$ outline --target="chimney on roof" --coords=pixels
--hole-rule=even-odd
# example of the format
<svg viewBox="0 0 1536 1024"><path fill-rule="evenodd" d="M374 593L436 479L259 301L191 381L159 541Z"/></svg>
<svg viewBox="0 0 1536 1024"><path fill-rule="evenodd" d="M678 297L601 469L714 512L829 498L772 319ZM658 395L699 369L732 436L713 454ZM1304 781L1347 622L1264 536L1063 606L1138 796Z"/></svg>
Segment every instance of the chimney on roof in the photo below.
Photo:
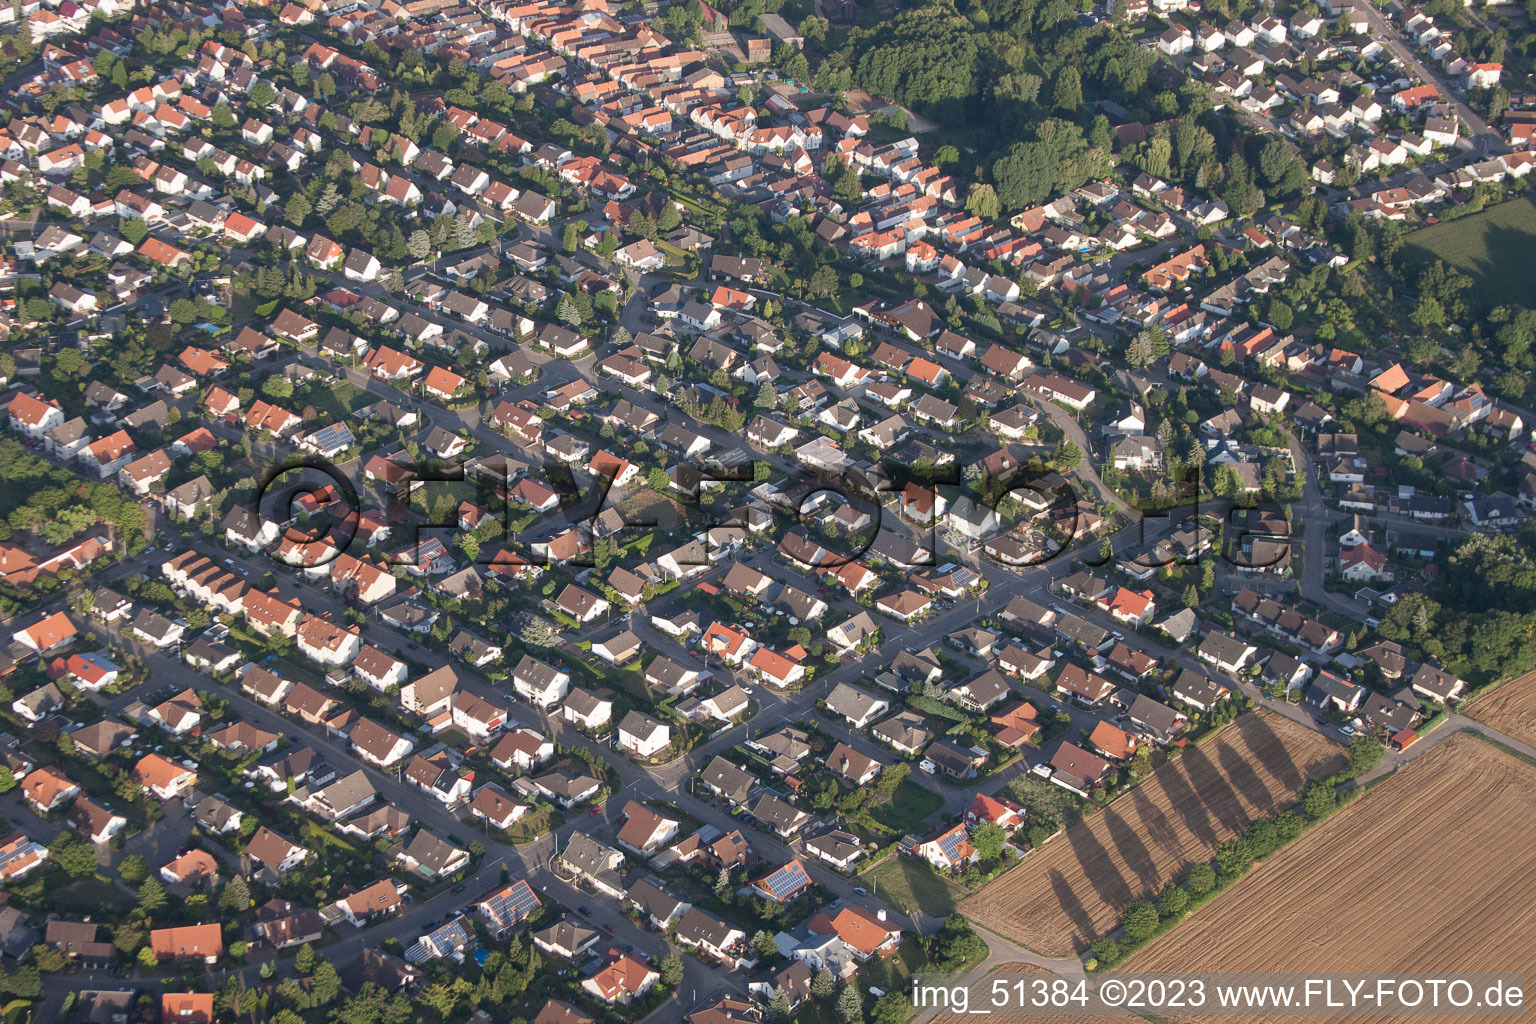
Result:
<svg viewBox="0 0 1536 1024"><path fill-rule="evenodd" d="M887 911L883 908L877 910L877 919L883 923L887 920Z"/></svg>

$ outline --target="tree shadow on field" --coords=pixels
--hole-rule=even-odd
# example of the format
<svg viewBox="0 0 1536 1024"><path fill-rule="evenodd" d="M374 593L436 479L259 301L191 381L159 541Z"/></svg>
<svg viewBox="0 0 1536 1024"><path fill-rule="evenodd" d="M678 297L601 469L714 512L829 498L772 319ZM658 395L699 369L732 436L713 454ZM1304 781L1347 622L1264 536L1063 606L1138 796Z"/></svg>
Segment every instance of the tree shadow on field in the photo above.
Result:
<svg viewBox="0 0 1536 1024"><path fill-rule="evenodd" d="M1110 864L1109 853L1094 833L1092 822L1085 822L1068 830L1066 835L1086 880L1094 889L1101 901L1111 906L1118 906L1131 899L1130 890L1118 872L1104 869Z"/></svg>
<svg viewBox="0 0 1536 1024"><path fill-rule="evenodd" d="M1090 944L1096 936L1093 921L1084 908L1081 902L1061 872L1054 868L1049 871L1050 884L1058 905L1070 920L1077 933L1078 945L1085 946Z"/></svg>
<svg viewBox="0 0 1536 1024"><path fill-rule="evenodd" d="M1122 798L1122 802L1129 800L1135 812L1134 817L1142 823L1141 834L1145 842L1171 855L1178 856L1184 845L1179 831L1173 824L1165 811L1148 798L1145 784L1134 787L1127 797Z"/></svg>
<svg viewBox="0 0 1536 1024"><path fill-rule="evenodd" d="M1122 816L1109 807L1104 810L1104 819L1110 836L1124 864L1124 870L1133 873L1139 885L1134 892L1144 895L1157 889L1160 881L1159 874L1153 859L1140 835Z"/></svg>
<svg viewBox="0 0 1536 1024"><path fill-rule="evenodd" d="M1179 761L1165 765L1155 777L1168 795L1169 806L1175 810L1187 830L1203 845L1213 849L1218 843L1217 833L1212 827L1212 818L1202 801L1191 786L1185 766L1194 750L1187 750ZM1146 784L1133 789L1133 795L1139 795Z"/></svg>
<svg viewBox="0 0 1536 1024"><path fill-rule="evenodd" d="M1249 760L1231 746L1219 745L1217 754L1226 777L1240 798L1244 801L1242 806L1255 808L1255 814L1261 816L1272 815L1277 809L1268 786ZM1261 759L1261 763L1268 771L1268 765ZM1281 777L1276 773L1270 772L1276 777Z"/></svg>
<svg viewBox="0 0 1536 1024"><path fill-rule="evenodd" d="M1221 768L1206 753L1206 747L1189 747L1177 762L1183 772L1192 790L1191 808L1198 807L1209 818L1215 820L1230 833L1240 833L1246 826L1247 820L1238 795L1228 783ZM1217 745L1224 741L1217 739Z"/></svg>
<svg viewBox="0 0 1536 1024"><path fill-rule="evenodd" d="M1252 713L1238 717L1235 724L1240 735L1255 759L1276 779L1293 792L1298 791L1308 778L1302 766L1297 765L1279 734L1263 719Z"/></svg>

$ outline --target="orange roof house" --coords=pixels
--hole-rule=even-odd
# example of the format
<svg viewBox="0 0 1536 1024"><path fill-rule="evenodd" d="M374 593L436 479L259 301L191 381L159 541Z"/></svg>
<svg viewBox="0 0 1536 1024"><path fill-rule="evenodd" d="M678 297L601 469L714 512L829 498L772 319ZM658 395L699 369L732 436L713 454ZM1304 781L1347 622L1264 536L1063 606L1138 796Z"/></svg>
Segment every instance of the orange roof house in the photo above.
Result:
<svg viewBox="0 0 1536 1024"><path fill-rule="evenodd" d="M862 960L874 955L886 956L895 951L901 940L902 930L882 917L883 912L875 912L863 907L844 906L831 916L824 912L814 915L806 926L811 933L822 935L835 934Z"/></svg>
<svg viewBox="0 0 1536 1024"><path fill-rule="evenodd" d="M209 411L217 415L225 415L237 411L239 407L239 400L237 396L223 388L215 385L205 395L204 402Z"/></svg>
<svg viewBox="0 0 1536 1024"><path fill-rule="evenodd" d="M274 434L280 434L299 424L302 419L289 410L261 400L255 400L246 415L246 424L249 429L265 431Z"/></svg>
<svg viewBox="0 0 1536 1024"><path fill-rule="evenodd" d="M1376 375L1370 382L1371 387L1387 394L1395 394L1411 384L1410 378L1399 362L1394 364Z"/></svg>
<svg viewBox="0 0 1536 1024"><path fill-rule="evenodd" d="M456 373L441 367L434 366L427 374L423 381L423 389L428 392L444 399L450 398L465 386L466 382L464 378Z"/></svg>
<svg viewBox="0 0 1536 1024"><path fill-rule="evenodd" d="M1155 613L1156 606L1153 591L1134 592L1120 586L1103 606L1117 620L1139 626Z"/></svg>
<svg viewBox="0 0 1536 1024"><path fill-rule="evenodd" d="M191 346L187 346L178 356L179 361L195 376L204 376L221 372L229 367L229 363L221 358L206 350Z"/></svg>
<svg viewBox="0 0 1536 1024"><path fill-rule="evenodd" d="M150 932L151 948L158 959L202 958L206 963L214 963L224 951L222 929L216 922L199 925L154 929Z"/></svg>
<svg viewBox="0 0 1536 1024"><path fill-rule="evenodd" d="M207 883L211 884L218 876L218 865L212 855L200 849L193 849L160 868L160 875L168 882L192 885Z"/></svg>
<svg viewBox="0 0 1536 1024"><path fill-rule="evenodd" d="M133 774L135 779L162 800L168 800L190 788L196 781L196 772L157 754L151 753L144 756L135 766Z"/></svg>
<svg viewBox="0 0 1536 1024"><path fill-rule="evenodd" d="M190 262L192 258L190 254L164 242L157 238L149 237L141 244L138 253L148 259L166 268L175 269L185 263Z"/></svg>
<svg viewBox="0 0 1536 1024"><path fill-rule="evenodd" d="M794 661L767 648L759 646L749 661L750 668L777 686L786 686L796 681L804 676L805 668Z"/></svg>
<svg viewBox="0 0 1536 1024"><path fill-rule="evenodd" d="M700 642L701 648L732 662L738 661L745 655L745 649L751 645L750 639L743 633L735 628L717 621L712 623L703 635Z"/></svg>
<svg viewBox="0 0 1536 1024"><path fill-rule="evenodd" d="M161 1021L177 1024L211 1024L214 1020L214 995L210 993L195 993L190 991L183 993L166 993L162 995Z"/></svg>
<svg viewBox="0 0 1536 1024"><path fill-rule="evenodd" d="M27 774L21 785L23 795L40 813L48 813L79 793L79 786L53 766L46 766Z"/></svg>
<svg viewBox="0 0 1536 1024"><path fill-rule="evenodd" d="M648 992L660 979L659 973L653 970L647 965L616 950L610 950L608 964L596 974L582 982L582 987L592 995L610 1004L617 1003L626 1004Z"/></svg>
<svg viewBox="0 0 1536 1024"><path fill-rule="evenodd" d="M1100 721L1095 727L1089 738L1090 745L1108 757L1117 760L1125 760L1134 755L1137 745L1137 737L1107 722Z"/></svg>
<svg viewBox="0 0 1536 1024"><path fill-rule="evenodd" d="M16 631L14 639L33 650L43 653L70 642L78 634L67 614L61 611L52 614L29 627Z"/></svg>
<svg viewBox="0 0 1536 1024"><path fill-rule="evenodd" d="M1013 705L1004 708L990 718L990 723L999 727L998 740L1008 746L1017 747L1030 741L1042 731L1042 726L1037 719L1037 710L1027 701L1020 701Z"/></svg>

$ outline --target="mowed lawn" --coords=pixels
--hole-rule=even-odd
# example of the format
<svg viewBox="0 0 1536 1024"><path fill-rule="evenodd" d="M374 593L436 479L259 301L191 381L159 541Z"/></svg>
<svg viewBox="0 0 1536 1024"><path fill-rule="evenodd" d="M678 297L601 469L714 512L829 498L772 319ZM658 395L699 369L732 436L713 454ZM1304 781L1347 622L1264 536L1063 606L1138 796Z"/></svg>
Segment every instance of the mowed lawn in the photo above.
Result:
<svg viewBox="0 0 1536 1024"><path fill-rule="evenodd" d="M1479 213L1427 227L1409 234L1404 241L1404 250L1409 260L1426 262L1438 258L1472 278L1477 300L1488 307L1504 304L1536 305L1536 277L1529 270L1536 261L1536 202L1523 198L1498 205Z"/></svg>
<svg viewBox="0 0 1536 1024"><path fill-rule="evenodd" d="M946 918L954 913L957 903L968 894L964 888L940 875L924 861L894 853L872 869L860 875L859 880L875 895L906 913L918 910L931 917Z"/></svg>
<svg viewBox="0 0 1536 1024"><path fill-rule="evenodd" d="M909 779L903 780L896 790L891 800L874 808L870 814L882 824L902 832L923 836L925 830L923 822L942 807L942 798L936 793Z"/></svg>

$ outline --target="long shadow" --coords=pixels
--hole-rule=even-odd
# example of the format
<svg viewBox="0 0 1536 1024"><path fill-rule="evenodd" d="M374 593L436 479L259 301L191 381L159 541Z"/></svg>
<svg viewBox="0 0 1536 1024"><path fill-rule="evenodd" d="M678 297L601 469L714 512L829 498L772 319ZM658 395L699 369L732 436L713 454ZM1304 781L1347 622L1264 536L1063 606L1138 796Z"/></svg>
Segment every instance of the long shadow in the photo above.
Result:
<svg viewBox="0 0 1536 1024"><path fill-rule="evenodd" d="M1170 807L1176 811L1186 829L1201 843L1213 849L1219 842L1217 835L1211 824L1212 820L1203 803L1190 784L1185 764L1193 751L1186 751L1180 761L1159 771L1157 778L1168 795ZM1139 787L1132 792L1139 795L1143 787Z"/></svg>
<svg viewBox="0 0 1536 1024"><path fill-rule="evenodd" d="M1087 912L1070 885L1060 871L1053 868L1049 873L1050 884L1059 906L1068 916L1077 932L1078 944L1087 945L1096 937L1096 930L1091 917Z"/></svg>
<svg viewBox="0 0 1536 1024"><path fill-rule="evenodd" d="M1227 777L1239 795L1246 798L1245 806L1253 806L1260 815L1271 815L1277 808L1268 786L1251 763L1232 747L1221 744L1216 752Z"/></svg>
<svg viewBox="0 0 1536 1024"><path fill-rule="evenodd" d="M1138 786L1131 791L1128 798L1143 826L1142 830L1146 842L1172 856L1178 856L1184 845L1183 838L1164 810L1156 806L1146 795L1144 786Z"/></svg>
<svg viewBox="0 0 1536 1024"><path fill-rule="evenodd" d="M1125 882L1125 872L1133 873L1138 884L1131 897L1144 896L1157 889L1160 881L1159 874L1153 859L1143 840L1121 815L1108 808L1102 814L1110 836L1123 862L1121 881Z"/></svg>
<svg viewBox="0 0 1536 1024"><path fill-rule="evenodd" d="M1237 719L1235 724L1240 735L1255 757L1272 775L1292 792L1298 791L1307 779L1308 774L1302 766L1296 764L1285 744L1265 721L1255 714L1246 714Z"/></svg>
<svg viewBox="0 0 1536 1024"><path fill-rule="evenodd" d="M1112 871L1094 870L1094 865L1103 865L1109 863L1109 853L1093 831L1097 825L1096 821L1080 825L1068 830L1066 836L1086 879L1101 900L1111 906L1117 906L1130 899L1129 890L1117 873Z"/></svg>
<svg viewBox="0 0 1536 1024"><path fill-rule="evenodd" d="M1186 749L1180 760L1181 768L1187 768L1186 775L1195 793L1195 800L1208 816L1217 820L1228 832L1239 833L1246 827L1247 820L1238 795L1229 784L1220 767L1207 755L1205 747Z"/></svg>

